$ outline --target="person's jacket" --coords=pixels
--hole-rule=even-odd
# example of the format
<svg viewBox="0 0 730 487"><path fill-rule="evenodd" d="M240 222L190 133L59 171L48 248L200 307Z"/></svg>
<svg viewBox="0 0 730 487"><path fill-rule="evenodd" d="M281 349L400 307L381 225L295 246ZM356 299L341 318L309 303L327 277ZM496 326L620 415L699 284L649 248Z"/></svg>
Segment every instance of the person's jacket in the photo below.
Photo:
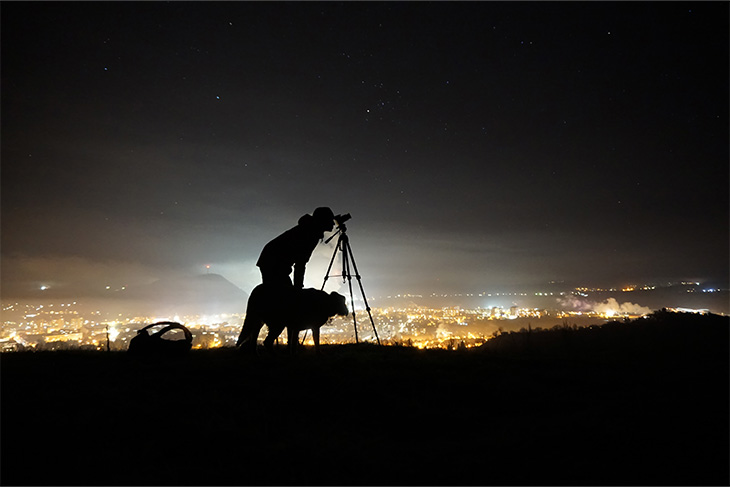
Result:
<svg viewBox="0 0 730 487"><path fill-rule="evenodd" d="M299 220L297 225L278 236L265 245L256 264L259 268L290 274L293 266L295 267L294 283L296 287L302 287L305 266L318 242L323 238L324 232L315 226L313 217L306 213Z"/></svg>

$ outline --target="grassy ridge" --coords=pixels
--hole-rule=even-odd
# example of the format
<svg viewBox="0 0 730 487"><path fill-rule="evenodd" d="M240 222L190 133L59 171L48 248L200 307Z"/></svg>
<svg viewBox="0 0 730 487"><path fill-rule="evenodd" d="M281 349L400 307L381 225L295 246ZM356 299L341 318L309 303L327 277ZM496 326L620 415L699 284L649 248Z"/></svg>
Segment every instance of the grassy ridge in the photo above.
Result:
<svg viewBox="0 0 730 487"><path fill-rule="evenodd" d="M300 356L242 357L233 349L201 350L179 359L136 359L124 353L74 352L17 353L2 355L2 484L93 485L358 485L509 484L728 485L728 318L658 313L648 320L605 325L599 329L569 329L502 335L481 348L453 352L367 345L327 346L320 357L306 349Z"/></svg>

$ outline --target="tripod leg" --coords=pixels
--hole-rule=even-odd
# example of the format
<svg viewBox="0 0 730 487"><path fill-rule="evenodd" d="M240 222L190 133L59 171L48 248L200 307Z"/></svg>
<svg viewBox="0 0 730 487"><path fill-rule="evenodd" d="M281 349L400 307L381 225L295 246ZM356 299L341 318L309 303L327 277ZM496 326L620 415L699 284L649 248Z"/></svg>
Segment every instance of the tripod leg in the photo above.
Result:
<svg viewBox="0 0 730 487"><path fill-rule="evenodd" d="M345 248L343 248L343 276L347 277L349 289L351 300L352 313L353 319L353 323L356 343L359 343L357 327L356 316L354 302L354 294L352 288L352 275L351 277L348 255L345 251Z"/></svg>
<svg viewBox="0 0 730 487"><path fill-rule="evenodd" d="M324 290L325 285L329 277L330 272L334 261L338 251L340 247L340 241L338 240L327 270L321 289L322 290Z"/></svg>
<svg viewBox="0 0 730 487"><path fill-rule="evenodd" d="M378 344L379 345L381 344L379 338L372 316L371 312L371 308L369 307L362 283L360 274L359 273L355 262L351 247L348 240L344 243L346 243L345 255L349 253L349 260L351 260L363 299L371 324L373 330ZM352 288L350 287L351 296L352 294Z"/></svg>

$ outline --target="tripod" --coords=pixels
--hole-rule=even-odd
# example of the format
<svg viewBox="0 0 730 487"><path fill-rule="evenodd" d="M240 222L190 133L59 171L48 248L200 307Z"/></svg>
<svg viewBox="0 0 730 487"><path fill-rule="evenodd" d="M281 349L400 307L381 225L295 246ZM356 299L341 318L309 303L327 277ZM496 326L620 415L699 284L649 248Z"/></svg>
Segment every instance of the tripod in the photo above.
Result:
<svg viewBox="0 0 730 487"><path fill-rule="evenodd" d="M337 232L325 241L326 244L339 234L338 240L327 270L321 290L323 290L328 279L336 256L338 252L342 252L342 274L338 277L347 278L351 300L353 323L356 343L359 343L356 317L354 305L354 296L352 286L352 276L350 264L351 264L358 282L361 293L378 345L381 345L371 313L371 309L368 304L362 284L360 275L357 268L349 241L349 237L346 233L346 228L344 224L340 224Z"/></svg>

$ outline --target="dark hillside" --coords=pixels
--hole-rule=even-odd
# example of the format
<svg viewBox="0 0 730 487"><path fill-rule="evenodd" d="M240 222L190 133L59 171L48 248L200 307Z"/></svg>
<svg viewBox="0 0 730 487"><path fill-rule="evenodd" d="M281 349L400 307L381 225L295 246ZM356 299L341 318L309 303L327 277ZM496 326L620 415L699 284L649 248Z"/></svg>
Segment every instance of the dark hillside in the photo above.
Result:
<svg viewBox="0 0 730 487"><path fill-rule="evenodd" d="M695 359L716 361L727 358L728 347L711 346L718 341L727 345L729 317L710 314L677 313L663 310L635 320L616 321L587 327L571 326L567 324L543 331L523 330L519 332L505 333L481 346L481 350L496 355L604 360L614 362L626 360L650 361L655 360L679 362Z"/></svg>
<svg viewBox="0 0 730 487"><path fill-rule="evenodd" d="M300 356L242 357L233 349L200 350L180 359L137 360L124 353L78 352L9 353L2 356L2 485L607 485L729 485L728 383L728 318L657 313L647 320L583 331L570 329L503 335L480 348L453 352L367 345L327 346L320 357L307 348Z"/></svg>

